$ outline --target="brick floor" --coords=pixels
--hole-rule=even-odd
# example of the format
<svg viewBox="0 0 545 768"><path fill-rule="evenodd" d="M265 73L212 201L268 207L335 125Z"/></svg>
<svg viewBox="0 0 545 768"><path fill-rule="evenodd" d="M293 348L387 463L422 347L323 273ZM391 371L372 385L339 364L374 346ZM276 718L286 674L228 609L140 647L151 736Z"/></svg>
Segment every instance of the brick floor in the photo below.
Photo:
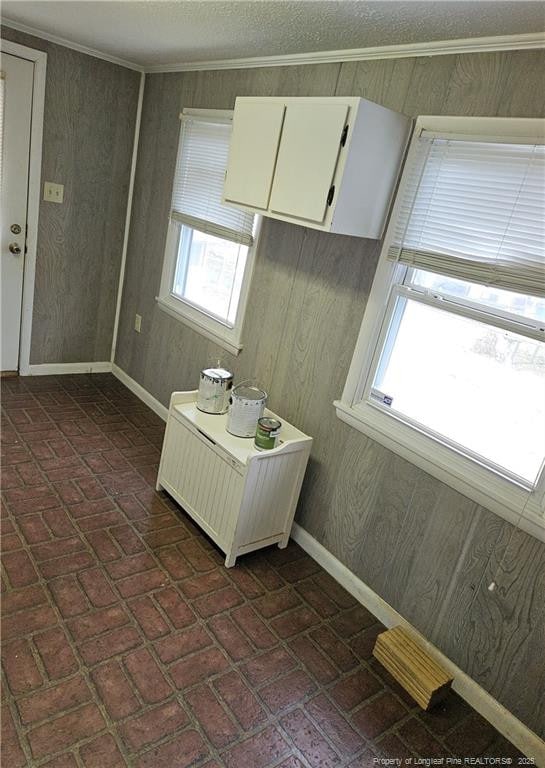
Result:
<svg viewBox="0 0 545 768"><path fill-rule="evenodd" d="M2 759L5 767L94 768L140 767L315 768L372 766L374 758L463 756L517 756L517 751L454 693L434 712L424 714L370 655L381 625L292 542L285 551L272 548L241 558L235 569L225 570L222 555L167 495L153 491L165 425L110 374L7 379L3 381L2 482L2 613L3 653Z"/></svg>

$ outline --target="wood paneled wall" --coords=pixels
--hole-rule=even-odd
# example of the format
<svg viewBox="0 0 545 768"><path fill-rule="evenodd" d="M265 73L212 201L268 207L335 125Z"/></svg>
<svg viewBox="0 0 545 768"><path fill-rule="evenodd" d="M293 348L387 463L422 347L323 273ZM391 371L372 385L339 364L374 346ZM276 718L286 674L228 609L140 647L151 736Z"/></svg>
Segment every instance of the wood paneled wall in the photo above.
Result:
<svg viewBox="0 0 545 768"><path fill-rule="evenodd" d="M166 406L171 391L196 388L200 368L219 354L238 379L255 376L270 393L270 407L316 438L296 518L316 538L525 723L545 737L545 546L336 419L332 403L342 392L381 246L373 241L325 234L270 220L264 222L244 330L244 351L235 359L157 308L155 300L159 288L181 107L231 108L237 95L360 95L413 116L420 114L491 115L536 117L545 114L543 82L544 52L510 52L266 69L153 75L147 77L131 231L116 363ZM133 332L134 312L142 314L142 334ZM492 593L487 587L494 578L498 585Z"/></svg>
<svg viewBox="0 0 545 768"><path fill-rule="evenodd" d="M42 201L40 207L31 352L31 364L108 361L110 357L123 239L140 74L133 71L4 27L1 33L4 38L48 53L47 67L42 166L42 184L46 180L64 184L64 201L61 205Z"/></svg>

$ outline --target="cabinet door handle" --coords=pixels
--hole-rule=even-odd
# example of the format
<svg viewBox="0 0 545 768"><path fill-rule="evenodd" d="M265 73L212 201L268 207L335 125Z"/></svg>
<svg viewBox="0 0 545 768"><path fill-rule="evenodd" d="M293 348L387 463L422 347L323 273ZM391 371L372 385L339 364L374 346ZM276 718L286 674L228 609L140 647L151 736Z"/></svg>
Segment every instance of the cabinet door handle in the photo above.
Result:
<svg viewBox="0 0 545 768"><path fill-rule="evenodd" d="M198 433L208 440L211 444L216 445L216 442L204 432L197 428Z"/></svg>
<svg viewBox="0 0 545 768"><path fill-rule="evenodd" d="M332 185L329 190L327 198L327 206L331 206L333 199L335 191L335 185Z"/></svg>

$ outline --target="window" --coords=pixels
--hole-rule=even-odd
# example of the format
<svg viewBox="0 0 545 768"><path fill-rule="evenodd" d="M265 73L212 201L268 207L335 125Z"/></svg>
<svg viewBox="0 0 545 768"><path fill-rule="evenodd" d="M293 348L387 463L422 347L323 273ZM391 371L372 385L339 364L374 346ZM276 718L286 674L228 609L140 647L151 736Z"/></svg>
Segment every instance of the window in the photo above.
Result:
<svg viewBox="0 0 545 768"><path fill-rule="evenodd" d="M419 118L416 127L342 400L336 403L338 416L458 490L545 540L545 471L545 154L543 121L487 118Z"/></svg>
<svg viewBox="0 0 545 768"><path fill-rule="evenodd" d="M160 293L158 300L159 306L235 354L241 349L241 329L252 269L256 223L253 215L222 203L222 193L228 155L232 113L215 110L185 110L181 117L182 121Z"/></svg>

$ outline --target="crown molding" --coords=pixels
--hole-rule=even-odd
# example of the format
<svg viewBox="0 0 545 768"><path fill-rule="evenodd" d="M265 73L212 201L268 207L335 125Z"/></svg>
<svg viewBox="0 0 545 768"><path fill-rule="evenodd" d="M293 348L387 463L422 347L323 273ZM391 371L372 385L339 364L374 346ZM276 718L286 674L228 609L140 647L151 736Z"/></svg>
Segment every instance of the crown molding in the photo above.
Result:
<svg viewBox="0 0 545 768"><path fill-rule="evenodd" d="M71 41L30 26L2 17L1 24L8 28L37 37L52 43L77 51L77 52L92 56L123 67L140 72L144 72L144 68L140 65L133 62L110 55L98 50Z"/></svg>
<svg viewBox="0 0 545 768"><path fill-rule="evenodd" d="M449 40L410 44L373 47L320 52L209 61L190 62L168 65L145 66L146 73L159 73L251 68L336 63L358 61L458 54L537 49L545 48L545 32L500 36Z"/></svg>
<svg viewBox="0 0 545 768"><path fill-rule="evenodd" d="M160 65L142 65L110 55L96 49L90 48L43 31L11 20L3 18L2 25L130 69L151 74L161 73L290 66L364 61L372 60L436 56L440 55L541 49L545 48L545 32L437 41L420 43L292 54L219 60L213 61L207 60Z"/></svg>

